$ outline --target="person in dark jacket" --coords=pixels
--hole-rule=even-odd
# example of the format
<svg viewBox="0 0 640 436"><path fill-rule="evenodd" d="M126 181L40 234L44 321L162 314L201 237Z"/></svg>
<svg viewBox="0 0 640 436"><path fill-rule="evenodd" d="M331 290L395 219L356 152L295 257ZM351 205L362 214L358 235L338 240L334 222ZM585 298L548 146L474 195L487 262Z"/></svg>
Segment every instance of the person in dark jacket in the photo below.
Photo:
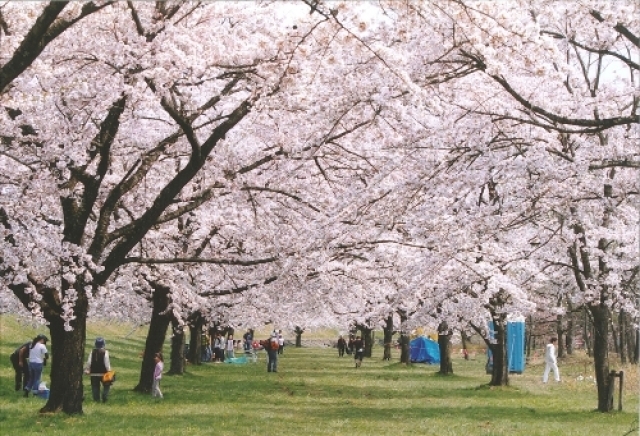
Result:
<svg viewBox="0 0 640 436"><path fill-rule="evenodd" d="M277 364L278 356L277 356L279 345L278 340L277 333L274 332L269 339L261 342L264 348L267 353L267 372L277 372Z"/></svg>
<svg viewBox="0 0 640 436"><path fill-rule="evenodd" d="M340 336L337 342L337 347L339 355L339 357L343 357L344 355L345 350L347 346L347 343L343 336Z"/></svg>
<svg viewBox="0 0 640 436"><path fill-rule="evenodd" d="M15 391L20 391L24 387L26 388L29 384L29 369L28 358L31 345L31 341L28 341L17 348L10 356L10 360L13 366L15 373Z"/></svg>
<svg viewBox="0 0 640 436"><path fill-rule="evenodd" d="M85 373L91 375L91 384L93 400L97 402L102 398L102 402L106 403L110 389L112 383L103 383L102 378L105 373L111 370L109 354L105 347L106 347L105 341L102 337L98 337L95 342L95 347L89 355L85 368ZM101 384L102 386L102 397L100 396Z"/></svg>
<svg viewBox="0 0 640 436"><path fill-rule="evenodd" d="M361 366L364 355L364 343L360 337L361 336L357 336L353 343L354 355L355 363L355 367L358 368Z"/></svg>

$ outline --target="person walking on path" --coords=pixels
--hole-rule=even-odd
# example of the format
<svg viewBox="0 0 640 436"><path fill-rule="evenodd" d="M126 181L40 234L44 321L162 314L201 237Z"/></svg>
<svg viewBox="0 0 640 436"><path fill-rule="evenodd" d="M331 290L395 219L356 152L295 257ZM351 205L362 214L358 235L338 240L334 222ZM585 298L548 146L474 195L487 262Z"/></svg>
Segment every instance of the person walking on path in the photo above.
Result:
<svg viewBox="0 0 640 436"><path fill-rule="evenodd" d="M355 363L355 367L358 368L361 366L364 355L364 343L360 337L361 336L356 336L356 338L353 343L354 355Z"/></svg>
<svg viewBox="0 0 640 436"><path fill-rule="evenodd" d="M347 345L346 341L342 335L338 338L337 345L339 356L339 357L343 357L344 355L345 349Z"/></svg>
<svg viewBox="0 0 640 436"><path fill-rule="evenodd" d="M549 343L546 345L545 354L545 368L543 376L543 383L547 383L548 379L549 372L552 370L554 374L555 381L560 383L560 377L558 368L557 363L557 359L555 343L558 341L556 337L550 339Z"/></svg>
<svg viewBox="0 0 640 436"><path fill-rule="evenodd" d="M152 391L152 397L157 398L163 398L163 395L160 389L160 381L162 377L162 374L164 366L162 353L160 351L154 355L155 366L153 378Z"/></svg>
<svg viewBox="0 0 640 436"><path fill-rule="evenodd" d="M29 381L27 386L25 386L25 391L24 396L28 397L30 391L34 392L38 391L41 380L42 372L48 358L48 351L46 347L48 340L46 336L40 334L33 339L29 351Z"/></svg>
<svg viewBox="0 0 640 436"><path fill-rule="evenodd" d="M106 342L102 337L98 337L95 341L95 346L88 358L85 367L85 373L90 375L92 395L93 400L97 402L101 401L106 404L112 382L104 383L102 380L105 373L111 370L110 360L108 351L106 349ZM102 396L101 393L101 385L102 387Z"/></svg>
<svg viewBox="0 0 640 436"><path fill-rule="evenodd" d="M9 357L15 372L15 391L19 391L24 388L26 389L29 383L29 371L28 358L30 347L32 342L28 341L16 349Z"/></svg>

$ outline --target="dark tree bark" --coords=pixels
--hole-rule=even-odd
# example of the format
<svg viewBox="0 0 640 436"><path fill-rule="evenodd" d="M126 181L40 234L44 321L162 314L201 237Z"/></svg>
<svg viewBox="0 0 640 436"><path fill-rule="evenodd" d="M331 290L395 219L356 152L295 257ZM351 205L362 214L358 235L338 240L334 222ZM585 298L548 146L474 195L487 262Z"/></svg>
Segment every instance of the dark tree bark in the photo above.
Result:
<svg viewBox="0 0 640 436"><path fill-rule="evenodd" d="M201 365L201 344L202 328L204 324L204 320L199 312L197 312L192 315L189 326L190 336L188 357L188 361L192 364L197 365Z"/></svg>
<svg viewBox="0 0 640 436"><path fill-rule="evenodd" d="M450 339L453 332L448 328L448 324L444 321L439 324L438 329L438 342L440 354L440 369L439 373L442 375L448 375L453 374L453 370L451 358L451 344Z"/></svg>
<svg viewBox="0 0 640 436"><path fill-rule="evenodd" d="M383 330L384 336L384 347L383 360L391 360L391 354L393 335L394 332L393 327L393 315L389 315L385 321L385 325Z"/></svg>
<svg viewBox="0 0 640 436"><path fill-rule="evenodd" d="M86 325L86 308L89 303L83 290L78 297L76 304L76 319L71 322L72 331L65 331L63 320L58 316L45 316L49 323L49 329L51 337L51 345L50 396L45 405L40 409L40 413L63 412L69 414L82 414L83 386L83 371L85 359ZM81 285L76 287L79 291Z"/></svg>
<svg viewBox="0 0 640 436"><path fill-rule="evenodd" d="M133 391L150 394L153 382L153 376L155 368L155 354L162 351L164 342L166 337L166 332L171 321L172 315L165 313L170 301L170 289L165 287L153 284L154 291L152 297L152 315L147 335L141 368L139 381Z"/></svg>
<svg viewBox="0 0 640 436"><path fill-rule="evenodd" d="M598 395L598 411L605 412L611 411L608 396L609 388L608 344L609 311L607 307L602 305L590 305L589 309L592 315L595 329L593 349L594 364L596 376Z"/></svg>
<svg viewBox="0 0 640 436"><path fill-rule="evenodd" d="M557 352L557 357L560 358L564 357L564 342L563 338L564 332L562 325L563 321L563 315L558 314L556 318L556 333L558 341Z"/></svg>
<svg viewBox="0 0 640 436"><path fill-rule="evenodd" d="M401 349L400 362L407 365L411 365L410 354L410 338L405 328L403 328L408 319L408 315L406 311L402 310L397 310L400 320L400 324L401 328L399 341Z"/></svg>
<svg viewBox="0 0 640 436"><path fill-rule="evenodd" d="M483 328L474 324L470 324L473 329L483 337L488 348L491 352L492 362L492 368L490 386L505 386L509 384L509 376L506 343L506 313L500 310L510 299L508 295L502 290L489 299L489 304L484 306L490 313L493 324L493 340L490 340L489 335L483 334Z"/></svg>
<svg viewBox="0 0 640 436"><path fill-rule="evenodd" d="M490 383L491 386L505 386L509 384L507 355L506 344L506 315L501 314L496 316L495 313L492 317L494 326L495 336L495 343L489 345L493 358L493 362L492 377Z"/></svg>
<svg viewBox="0 0 640 436"><path fill-rule="evenodd" d="M462 346L463 356L465 360L469 360L469 349L468 345L470 340L468 335L467 334L464 330L460 330Z"/></svg>
<svg viewBox="0 0 640 436"><path fill-rule="evenodd" d="M172 328L173 334L171 340L171 357L170 368L168 372L169 375L184 375L185 361L184 350L185 340L184 327L173 320L172 323Z"/></svg>
<svg viewBox="0 0 640 436"><path fill-rule="evenodd" d="M592 338L591 317L588 309L586 306L583 308L584 314L583 337L585 349L588 357L592 357Z"/></svg>
<svg viewBox="0 0 640 436"><path fill-rule="evenodd" d="M301 340L302 334L303 334L305 330L302 328L298 326L296 326L294 330L294 332L296 337L295 342L295 346L296 348L300 348L302 347Z"/></svg>
<svg viewBox="0 0 640 436"><path fill-rule="evenodd" d="M370 328L364 326L360 326L360 330L362 335L363 343L364 341L364 357L371 358L372 354L373 342L373 330Z"/></svg>
<svg viewBox="0 0 640 436"><path fill-rule="evenodd" d="M619 335L619 343L620 341L619 351L620 361L623 365L627 363L626 346L626 332L625 313L623 309L621 309L618 316L618 320L619 328L618 327Z"/></svg>
<svg viewBox="0 0 640 436"><path fill-rule="evenodd" d="M71 26L90 14L98 11L113 2L106 2L98 7L92 2L86 2L79 15L72 18L60 19L59 15L69 2L67 1L51 1L44 9L9 60L0 68L0 93L2 93L8 85L31 65L48 45L51 42Z"/></svg>
<svg viewBox="0 0 640 436"><path fill-rule="evenodd" d="M529 327L526 332L526 358L527 362L529 361L532 349L535 349L534 339L533 332L534 328L533 327L533 320L532 316L529 316Z"/></svg>
<svg viewBox="0 0 640 436"><path fill-rule="evenodd" d="M574 330L574 315L572 306L571 301L568 301L567 304L568 311L567 316L567 326L566 330L565 339L566 351L569 356L573 354Z"/></svg>
<svg viewBox="0 0 640 436"><path fill-rule="evenodd" d="M407 365L411 365L410 356L410 338L406 331L402 330L400 336L400 345L401 349L400 362Z"/></svg>
<svg viewBox="0 0 640 436"><path fill-rule="evenodd" d="M615 326L613 317L612 317L610 313L609 320L609 325L610 327L612 340L614 348L614 352L619 355L620 353L620 343L618 331Z"/></svg>

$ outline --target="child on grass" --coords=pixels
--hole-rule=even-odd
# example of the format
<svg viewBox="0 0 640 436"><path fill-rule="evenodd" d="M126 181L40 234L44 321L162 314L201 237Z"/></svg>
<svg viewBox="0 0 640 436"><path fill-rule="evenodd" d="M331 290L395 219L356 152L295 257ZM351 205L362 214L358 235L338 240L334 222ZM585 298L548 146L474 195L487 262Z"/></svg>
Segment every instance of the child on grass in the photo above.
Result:
<svg viewBox="0 0 640 436"><path fill-rule="evenodd" d="M164 366L162 353L159 352L154 355L154 360L156 364L155 366L153 382L152 389L152 396L155 398L164 398L160 390L160 381L162 377L163 368Z"/></svg>

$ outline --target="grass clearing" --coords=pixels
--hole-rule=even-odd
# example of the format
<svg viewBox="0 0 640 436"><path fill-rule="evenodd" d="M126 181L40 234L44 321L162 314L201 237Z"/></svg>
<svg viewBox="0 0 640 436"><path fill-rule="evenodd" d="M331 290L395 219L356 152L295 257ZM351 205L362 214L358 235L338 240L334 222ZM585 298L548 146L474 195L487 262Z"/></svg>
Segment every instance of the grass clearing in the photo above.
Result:
<svg viewBox="0 0 640 436"><path fill-rule="evenodd" d="M454 359L454 376L443 377L436 374L437 367L418 364L407 367L397 363L398 353L391 362L382 361L382 347L374 347L374 358L364 360L362 368L356 370L350 357L338 358L335 349L286 347L278 365L278 373L267 373L264 354L257 364L206 364L188 367L185 376L164 376L161 387L166 399L158 400L131 391L138 379L146 329L119 324L94 323L89 326L87 347L91 348L96 335L105 336L117 378L107 405L85 400L83 416L51 415L42 416L37 413L44 400L24 397L13 391L13 372L8 356L17 345L47 329L20 325L12 317L4 316L0 319L0 429L2 434L83 436L123 434L188 435L379 435L554 436L625 435L638 426L638 367L615 368L625 370L624 411L605 414L594 412L596 404L595 384L587 378L594 372L585 355L560 361L562 384L541 384L543 362L535 357L522 375L512 375L510 387L492 388L486 386L489 378L484 372L484 360L482 354L473 360ZM85 396L90 399L89 380L85 384ZM50 380L47 367L43 379Z"/></svg>

